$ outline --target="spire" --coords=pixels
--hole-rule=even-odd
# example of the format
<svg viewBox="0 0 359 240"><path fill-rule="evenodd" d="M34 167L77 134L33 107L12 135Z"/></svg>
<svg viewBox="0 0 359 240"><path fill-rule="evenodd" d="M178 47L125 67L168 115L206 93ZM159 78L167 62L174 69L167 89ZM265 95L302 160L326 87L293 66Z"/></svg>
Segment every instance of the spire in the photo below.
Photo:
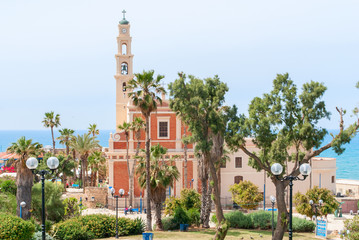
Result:
<svg viewBox="0 0 359 240"><path fill-rule="evenodd" d="M128 22L125 17L126 11L124 10L122 11L123 15L123 19L119 22L120 24L125 25L129 24L129 20Z"/></svg>

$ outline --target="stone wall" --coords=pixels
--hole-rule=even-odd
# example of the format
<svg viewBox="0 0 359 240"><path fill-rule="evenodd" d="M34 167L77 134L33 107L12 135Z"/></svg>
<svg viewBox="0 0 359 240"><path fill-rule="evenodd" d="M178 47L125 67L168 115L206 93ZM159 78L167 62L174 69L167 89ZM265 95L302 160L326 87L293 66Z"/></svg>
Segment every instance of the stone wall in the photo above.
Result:
<svg viewBox="0 0 359 240"><path fill-rule="evenodd" d="M73 197L79 200L82 199L82 204L88 208L96 208L96 205L104 207L108 205L108 188L106 187L86 187L85 189L85 193L77 192L67 192L65 196L64 197L66 198Z"/></svg>

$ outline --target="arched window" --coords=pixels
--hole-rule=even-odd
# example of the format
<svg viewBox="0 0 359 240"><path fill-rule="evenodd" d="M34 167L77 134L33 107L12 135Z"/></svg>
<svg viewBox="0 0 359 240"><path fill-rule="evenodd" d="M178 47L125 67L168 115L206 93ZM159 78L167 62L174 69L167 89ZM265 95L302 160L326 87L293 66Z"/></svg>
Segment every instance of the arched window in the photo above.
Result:
<svg viewBox="0 0 359 240"><path fill-rule="evenodd" d="M122 86L123 93L124 92L126 92L126 82L124 82Z"/></svg>
<svg viewBox="0 0 359 240"><path fill-rule="evenodd" d="M243 176L235 176L234 179L234 183L237 184L241 182L242 180L243 182Z"/></svg>
<svg viewBox="0 0 359 240"><path fill-rule="evenodd" d="M124 62L124 63L121 64L121 74L123 75L127 75L128 73L128 64Z"/></svg>
<svg viewBox="0 0 359 240"><path fill-rule="evenodd" d="M122 55L127 55L127 45L126 44L122 44Z"/></svg>

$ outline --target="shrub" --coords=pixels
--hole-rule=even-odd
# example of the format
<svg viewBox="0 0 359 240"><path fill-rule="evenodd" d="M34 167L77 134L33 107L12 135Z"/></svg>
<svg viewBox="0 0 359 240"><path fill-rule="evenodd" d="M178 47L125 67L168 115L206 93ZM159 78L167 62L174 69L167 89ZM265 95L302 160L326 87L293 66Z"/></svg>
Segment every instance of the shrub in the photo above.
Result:
<svg viewBox="0 0 359 240"><path fill-rule="evenodd" d="M271 228L271 212L260 211L256 211L249 214L247 215L252 219L253 225L253 226L256 230L258 228L262 230L263 230Z"/></svg>
<svg viewBox="0 0 359 240"><path fill-rule="evenodd" d="M71 197L63 200L64 208L64 215L65 219L69 219L75 217L77 217L81 215L81 211L80 206L77 199L73 197Z"/></svg>
<svg viewBox="0 0 359 240"><path fill-rule="evenodd" d="M182 224L190 224L191 221L186 211L181 207L177 207L175 210L174 215L173 214L174 220L173 218L174 223L179 224L177 225Z"/></svg>
<svg viewBox="0 0 359 240"><path fill-rule="evenodd" d="M32 240L42 240L42 233L41 231L37 231L31 239ZM47 232L46 235L46 240L53 240L53 239Z"/></svg>
<svg viewBox="0 0 359 240"><path fill-rule="evenodd" d="M88 232L87 226L83 226L81 222L78 222L78 219L74 218L61 223L56 224L54 227L53 232L54 230L53 235L56 239L63 240L86 240L93 239L94 237L91 232Z"/></svg>
<svg viewBox="0 0 359 240"><path fill-rule="evenodd" d="M66 221L55 225L53 232L57 239L81 239L104 238L111 237L115 236L116 230L116 218L112 216L100 214L95 214L93 215L88 215L75 218ZM118 223L119 235L121 236L137 234L141 234L144 230L145 225L141 218L134 219L124 218L119 218ZM75 230L71 230L72 227L79 228Z"/></svg>
<svg viewBox="0 0 359 240"><path fill-rule="evenodd" d="M193 189L183 189L181 192L181 198L171 197L167 199L166 198L164 213L167 215L173 215L176 208L181 207L185 210L188 210L193 208L198 210L199 211L200 211L201 205L201 201L200 196L202 196Z"/></svg>
<svg viewBox="0 0 359 240"><path fill-rule="evenodd" d="M198 209L192 208L187 211L187 214L190 220L190 224L193 225L191 224L198 226L200 225L200 211Z"/></svg>
<svg viewBox="0 0 359 240"><path fill-rule="evenodd" d="M52 182L46 181L45 186L45 201L46 215L46 219L51 221L58 222L62 220L64 216L64 205L61 199L61 197L63 190L63 186ZM41 219L42 204L41 183L38 183L33 186L32 191L32 203L33 215L37 220Z"/></svg>
<svg viewBox="0 0 359 240"><path fill-rule="evenodd" d="M6 180L2 181L0 185L1 191L1 192L5 193L9 193L16 196L17 188L17 184L16 186L15 180L7 179L9 180Z"/></svg>
<svg viewBox="0 0 359 240"><path fill-rule="evenodd" d="M348 236L347 234L345 239L351 240L355 240L359 239L359 216L356 216L352 219L348 219L344 221L344 233L346 233L348 229L350 231L349 235Z"/></svg>
<svg viewBox="0 0 359 240"><path fill-rule="evenodd" d="M16 201L16 196L9 193L0 193L0 212L3 213L7 213L11 214L16 215L17 202Z"/></svg>
<svg viewBox="0 0 359 240"><path fill-rule="evenodd" d="M298 217L293 217L293 231L296 232L313 232L315 228L315 223L307 220L306 219L296 218Z"/></svg>
<svg viewBox="0 0 359 240"><path fill-rule="evenodd" d="M224 215L226 219L229 224L230 228L254 229L271 229L271 218L272 220L271 212L259 211L248 214L245 214L239 211L233 211L225 214ZM312 222L301 218L293 217L293 232L313 232L315 228L315 224ZM277 213L274 213L274 227L276 227L277 217ZM211 220L216 223L217 223L216 215L213 215Z"/></svg>
<svg viewBox="0 0 359 240"><path fill-rule="evenodd" d="M163 230L166 231L171 230L175 230L179 229L179 225L174 222L174 217L172 216L168 217L166 217L162 218Z"/></svg>
<svg viewBox="0 0 359 240"><path fill-rule="evenodd" d="M0 239L15 240L27 240L31 239L32 236L35 231L35 225L28 221L26 221L18 217L7 214L0 214Z"/></svg>
<svg viewBox="0 0 359 240"><path fill-rule="evenodd" d="M238 228L249 229L253 229L253 223L251 218L247 215L239 211L231 211L233 212L225 213L224 215L228 223L230 228ZM213 215L211 220L212 222L217 223L217 220L216 215Z"/></svg>
<svg viewBox="0 0 359 240"><path fill-rule="evenodd" d="M314 209L309 203L310 200L313 200L314 203L318 204L319 200L323 200L324 204L320 207L318 207L318 215L321 216L326 216L329 214L334 213L334 211L338 208L339 204L334 197L332 193L329 189L323 188L319 188L318 186L314 186L313 188L307 191L305 195L298 192L294 197L294 201L296 205L296 209L299 213L307 216L308 217L312 218L312 216L316 214Z"/></svg>
<svg viewBox="0 0 359 240"><path fill-rule="evenodd" d="M249 181L241 181L240 183L232 185L229 190L232 194L232 198L234 202L238 204L241 207L245 209L255 209L257 208L259 203L263 200L263 195L259 191L258 187L251 182Z"/></svg>

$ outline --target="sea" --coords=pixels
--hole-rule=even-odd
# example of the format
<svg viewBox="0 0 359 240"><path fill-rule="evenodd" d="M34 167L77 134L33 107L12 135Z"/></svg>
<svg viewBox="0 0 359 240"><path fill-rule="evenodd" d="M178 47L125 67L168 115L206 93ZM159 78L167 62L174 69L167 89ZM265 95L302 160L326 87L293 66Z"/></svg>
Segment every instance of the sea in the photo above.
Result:
<svg viewBox="0 0 359 240"><path fill-rule="evenodd" d="M333 150L329 149L323 152L320 156L325 157L332 157L337 159L337 179L346 179L359 180L359 133L350 143L345 145L345 151L342 155L337 155ZM48 145L52 146L51 132L48 128L47 130L0 130L0 152L5 152L7 148L14 142L22 136L33 139L34 142L39 142L44 146ZM100 141L100 145L104 147L108 147L108 143L110 132L114 132L114 130L100 130L100 135L96 138ZM323 146L330 141L332 137L328 134L323 141ZM88 130L76 130L75 135L79 134L81 135L88 132ZM55 138L60 135L58 131L54 129ZM60 144L56 140L56 146L59 147L64 148L64 146ZM330 130L329 132L334 134L338 133L338 130Z"/></svg>

